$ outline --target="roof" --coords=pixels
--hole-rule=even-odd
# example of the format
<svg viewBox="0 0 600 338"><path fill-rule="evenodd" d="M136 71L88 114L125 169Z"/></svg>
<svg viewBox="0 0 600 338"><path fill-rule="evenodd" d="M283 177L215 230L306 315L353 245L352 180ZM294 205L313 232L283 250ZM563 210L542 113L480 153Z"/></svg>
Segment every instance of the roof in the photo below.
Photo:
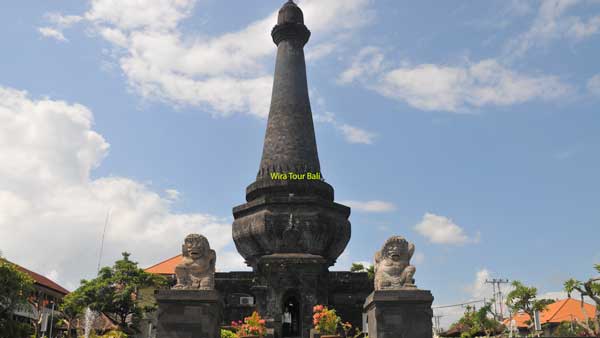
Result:
<svg viewBox="0 0 600 338"><path fill-rule="evenodd" d="M581 306L581 301L570 298L567 298L548 305L545 310L540 313L541 324L554 323L560 323L564 321L571 321L575 320L582 321L596 316L596 306L584 302L585 315ZM517 327L527 327L526 321L530 321L530 316L524 313L519 313L512 318L516 321ZM511 323L508 318L505 322L507 326Z"/></svg>
<svg viewBox="0 0 600 338"><path fill-rule="evenodd" d="M182 258L182 254L178 254L180 255L175 256L145 269L145 271L150 273L164 275L171 275L175 274L175 267L181 262Z"/></svg>
<svg viewBox="0 0 600 338"><path fill-rule="evenodd" d="M15 263L9 261L5 259L1 259L14 265L18 269L22 272L27 274L33 279L35 284L42 286L57 292L63 295L68 295L69 291L50 279L37 273L27 269Z"/></svg>
<svg viewBox="0 0 600 338"><path fill-rule="evenodd" d="M550 322L555 323L559 323L565 321L571 321L575 319L582 321L595 317L596 313L596 307L590 304L584 302L583 304L586 314L582 310L581 305L581 301L570 298L568 298L549 305L542 314L542 323L546 323Z"/></svg>

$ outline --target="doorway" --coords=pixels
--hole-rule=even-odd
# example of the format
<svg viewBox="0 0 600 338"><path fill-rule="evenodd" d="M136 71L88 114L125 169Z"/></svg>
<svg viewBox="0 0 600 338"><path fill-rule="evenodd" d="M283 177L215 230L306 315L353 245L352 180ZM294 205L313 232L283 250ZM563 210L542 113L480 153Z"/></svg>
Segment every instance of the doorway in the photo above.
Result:
<svg viewBox="0 0 600 338"><path fill-rule="evenodd" d="M301 335L300 304L298 295L292 294L287 294L283 299L282 309L283 313L282 324L282 337L285 338L300 337Z"/></svg>

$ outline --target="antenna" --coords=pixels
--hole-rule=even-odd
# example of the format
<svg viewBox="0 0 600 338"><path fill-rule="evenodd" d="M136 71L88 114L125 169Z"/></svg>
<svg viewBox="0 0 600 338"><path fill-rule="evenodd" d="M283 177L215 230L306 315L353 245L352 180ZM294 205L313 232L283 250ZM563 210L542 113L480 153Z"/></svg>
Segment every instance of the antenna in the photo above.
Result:
<svg viewBox="0 0 600 338"><path fill-rule="evenodd" d="M104 228L102 234L98 260L97 269L97 275L99 272L102 258L103 252L104 243L106 231L110 220L110 218L112 211L112 206L107 212L105 220Z"/></svg>

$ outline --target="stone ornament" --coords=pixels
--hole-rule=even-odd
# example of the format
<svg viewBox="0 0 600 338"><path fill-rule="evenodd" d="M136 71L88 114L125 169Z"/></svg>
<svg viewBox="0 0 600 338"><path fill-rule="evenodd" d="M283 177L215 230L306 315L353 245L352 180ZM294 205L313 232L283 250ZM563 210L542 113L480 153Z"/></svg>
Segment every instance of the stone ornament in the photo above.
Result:
<svg viewBox="0 0 600 338"><path fill-rule="evenodd" d="M176 266L175 271L177 283L172 289L181 290L214 290L214 280L216 257L215 251L211 249L208 241L205 236L197 234L191 234L186 237L182 246L183 260Z"/></svg>
<svg viewBox="0 0 600 338"><path fill-rule="evenodd" d="M414 244L410 243L404 238L400 236L394 236L387 240L381 250L376 253L375 258L375 290L393 290L416 289L413 277L417 269L409 263L414 253L415 249Z"/></svg>

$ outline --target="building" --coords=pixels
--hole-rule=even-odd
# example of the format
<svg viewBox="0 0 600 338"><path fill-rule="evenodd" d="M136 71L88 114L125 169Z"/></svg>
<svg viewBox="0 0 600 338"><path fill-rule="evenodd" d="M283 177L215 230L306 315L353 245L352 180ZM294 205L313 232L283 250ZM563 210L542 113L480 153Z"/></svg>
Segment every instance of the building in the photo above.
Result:
<svg viewBox="0 0 600 338"><path fill-rule="evenodd" d="M34 282L34 289L29 296L30 303L20 306L14 313L18 320L26 322L36 322L40 324L39 328L41 332L50 332L50 326L51 318L56 318L59 314L57 309L63 298L70 292L66 289L50 279L37 273L27 269L19 265L3 259L13 265L19 270L29 276ZM56 332L57 328L52 327L53 331Z"/></svg>
<svg viewBox="0 0 600 338"><path fill-rule="evenodd" d="M540 320L542 328L546 335L551 335L554 331L561 323L565 322L586 321L590 319L595 318L597 310L595 306L587 303L583 303L579 300L567 298L548 305L545 310L540 313ZM511 318L504 321L504 323L507 327L511 327L511 321L512 323L512 327L516 327L521 333L527 333L531 319L529 315L525 313L518 313Z"/></svg>
<svg viewBox="0 0 600 338"><path fill-rule="evenodd" d="M277 55L272 96L262 155L256 179L246 189L246 203L233 208L233 239L237 249L251 268L251 272L217 273L215 277L216 287L225 300L224 323L241 319L256 309L267 321L267 325L276 338L287 337L308 337L312 324L312 309L314 305L325 304L335 308L344 320L361 328L363 307L366 298L373 290L373 284L366 273L336 272L329 271L346 247L351 235L350 208L334 202L334 188L323 180L318 153L307 83L304 47L311 34L304 22L303 11L290 0L279 11L277 23L270 34L277 47ZM172 273L180 258L176 256L147 269L147 271L168 275ZM285 335L282 330L282 318L285 311L291 313L291 329Z"/></svg>

